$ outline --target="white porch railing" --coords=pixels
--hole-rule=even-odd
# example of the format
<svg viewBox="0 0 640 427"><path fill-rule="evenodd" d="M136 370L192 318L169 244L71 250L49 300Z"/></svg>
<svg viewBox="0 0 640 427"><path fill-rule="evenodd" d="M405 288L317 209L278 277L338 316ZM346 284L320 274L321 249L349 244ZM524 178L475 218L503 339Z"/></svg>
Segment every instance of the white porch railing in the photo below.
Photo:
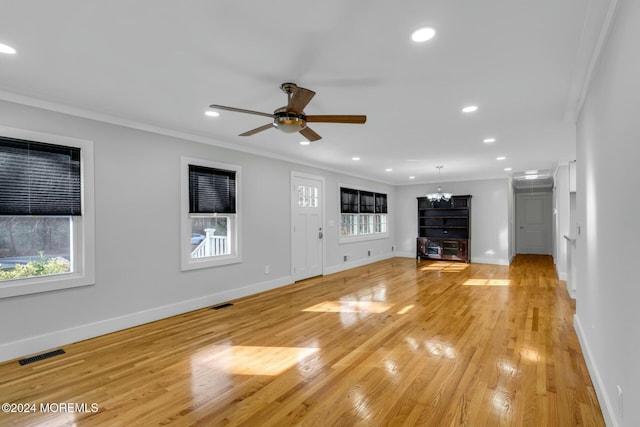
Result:
<svg viewBox="0 0 640 427"><path fill-rule="evenodd" d="M215 229L205 229L206 237L191 253L191 258L197 258L213 256L224 255L228 254L228 241L227 236L214 236Z"/></svg>

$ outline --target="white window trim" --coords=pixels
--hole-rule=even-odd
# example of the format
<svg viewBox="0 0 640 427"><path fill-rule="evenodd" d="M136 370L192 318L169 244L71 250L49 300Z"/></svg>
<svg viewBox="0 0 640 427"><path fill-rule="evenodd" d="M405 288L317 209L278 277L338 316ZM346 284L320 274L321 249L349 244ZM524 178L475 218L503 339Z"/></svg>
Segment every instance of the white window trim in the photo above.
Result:
<svg viewBox="0 0 640 427"><path fill-rule="evenodd" d="M0 126L0 134L7 137L80 148L81 152L81 190L82 216L73 217L72 225L72 252L73 272L28 278L0 281L0 298L5 298L84 286L95 284L95 219L94 186L94 152L93 141L14 128Z"/></svg>
<svg viewBox="0 0 640 427"><path fill-rule="evenodd" d="M387 231L378 233L360 234L353 236L343 236L341 232L341 227L338 227L338 244L345 244L357 242L376 240L385 239L389 239L389 231L391 220L391 216L389 212L389 195L388 191L384 191L350 184L338 183L337 191L338 193L338 204L337 208L338 212L338 222L340 225L342 214L341 209L340 188L347 188L360 191L364 191L383 194L387 194ZM368 214L354 214L357 215L377 215L374 213L370 213ZM357 230L359 231L360 225L358 221ZM375 228L375 220L374 222L374 230Z"/></svg>
<svg viewBox="0 0 640 427"><path fill-rule="evenodd" d="M181 231L180 235L181 267L182 271L213 267L238 263L242 262L242 203L241 166L217 162L203 159L187 157L182 156L181 161ZM232 244L233 249L230 255L202 258L190 258L191 249L190 239L191 233L191 226L189 210L189 165L194 165L225 170L236 171L236 212L233 224L234 228L231 233L235 239ZM219 214L226 217L229 214Z"/></svg>

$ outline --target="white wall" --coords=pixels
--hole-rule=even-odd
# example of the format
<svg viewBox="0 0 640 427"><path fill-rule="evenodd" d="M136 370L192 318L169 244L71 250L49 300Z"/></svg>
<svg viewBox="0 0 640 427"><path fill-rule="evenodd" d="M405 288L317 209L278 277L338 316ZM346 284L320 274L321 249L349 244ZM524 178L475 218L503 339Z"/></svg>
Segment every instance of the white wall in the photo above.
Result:
<svg viewBox="0 0 640 427"><path fill-rule="evenodd" d="M458 195L472 195L471 204L471 262L507 265L509 262L508 201L510 186L508 178L501 179L455 182L441 183L443 190ZM398 187L396 191L397 239L399 255L410 257L416 257L417 220L417 197L421 197L434 190L434 185L422 184Z"/></svg>
<svg viewBox="0 0 640 427"><path fill-rule="evenodd" d="M640 38L640 1L620 0L618 4L616 19L595 71L577 127L577 221L582 231L577 237L577 292L575 324L607 423L611 426L640 426L640 336L637 329L640 324L640 282L638 274L638 238L640 234L640 194L638 190L637 166L640 155L640 121L638 117L638 106L640 102L640 56L637 51ZM618 385L623 391L622 408L618 398Z"/></svg>
<svg viewBox="0 0 640 427"><path fill-rule="evenodd" d="M61 345L291 283L290 214L290 176L292 170L324 177L326 186L325 225L333 220L333 227L325 227L325 272L330 272L392 256L391 250L395 229L390 227L389 238L354 244L338 244L339 219L338 194L339 183L370 188L388 194L391 220L393 216L394 187L297 164L148 132L7 102L0 101L0 125L95 141L96 282L93 286L0 299L0 355L0 361L38 352ZM243 166L243 262L239 264L180 272L180 156L200 158ZM350 263L343 263L341 255L344 251L351 255ZM267 263L271 273L264 274Z"/></svg>

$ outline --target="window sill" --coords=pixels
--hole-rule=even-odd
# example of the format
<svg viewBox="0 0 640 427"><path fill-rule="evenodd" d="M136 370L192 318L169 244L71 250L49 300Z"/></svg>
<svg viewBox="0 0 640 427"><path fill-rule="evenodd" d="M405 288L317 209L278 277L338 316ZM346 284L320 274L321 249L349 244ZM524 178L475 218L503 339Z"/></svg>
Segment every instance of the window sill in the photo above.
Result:
<svg viewBox="0 0 640 427"><path fill-rule="evenodd" d="M183 261L181 268L182 271L186 271L220 266L234 264L242 262L242 257L237 255L230 255L226 256L222 256L206 258L194 259L190 259Z"/></svg>
<svg viewBox="0 0 640 427"><path fill-rule="evenodd" d="M338 244L345 244L358 242L375 240L388 239L390 234L386 233L378 233L366 235L351 236L347 237L340 236Z"/></svg>
<svg viewBox="0 0 640 427"><path fill-rule="evenodd" d="M95 281L93 277L87 277L77 273L70 273L65 274L8 280L0 282L0 299L32 294L66 289L78 287L95 285Z"/></svg>

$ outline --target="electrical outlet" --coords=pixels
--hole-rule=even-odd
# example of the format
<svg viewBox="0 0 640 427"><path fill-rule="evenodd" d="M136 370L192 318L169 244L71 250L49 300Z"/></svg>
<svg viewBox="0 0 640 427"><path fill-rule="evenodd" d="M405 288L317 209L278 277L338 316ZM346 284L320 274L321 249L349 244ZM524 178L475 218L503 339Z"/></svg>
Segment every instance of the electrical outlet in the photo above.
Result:
<svg viewBox="0 0 640 427"><path fill-rule="evenodd" d="M343 261L346 262L348 259L348 255L344 255L343 257Z"/></svg>
<svg viewBox="0 0 640 427"><path fill-rule="evenodd" d="M265 270L264 268L265 274L270 274L270 267L269 265L265 265Z"/></svg>
<svg viewBox="0 0 640 427"><path fill-rule="evenodd" d="M394 251L395 249L395 248L393 245L391 248L392 253Z"/></svg>
<svg viewBox="0 0 640 427"><path fill-rule="evenodd" d="M368 250L368 255L366 256L371 256L371 250Z"/></svg>

